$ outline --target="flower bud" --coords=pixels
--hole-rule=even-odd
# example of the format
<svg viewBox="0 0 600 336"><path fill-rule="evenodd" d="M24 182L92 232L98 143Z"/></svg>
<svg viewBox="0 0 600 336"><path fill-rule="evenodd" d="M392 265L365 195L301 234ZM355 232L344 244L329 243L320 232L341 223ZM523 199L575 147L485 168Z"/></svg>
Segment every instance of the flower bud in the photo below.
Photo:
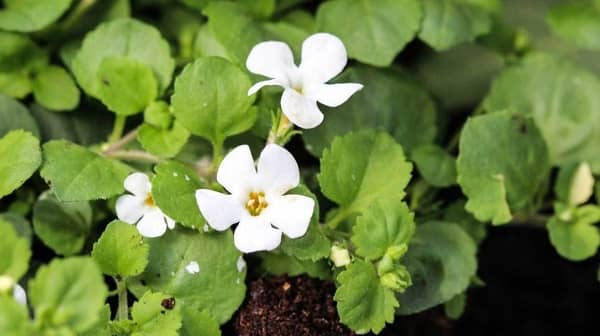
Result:
<svg viewBox="0 0 600 336"><path fill-rule="evenodd" d="M348 265L351 261L349 253L347 249L339 247L340 246L333 245L331 248L330 258L336 267L342 267Z"/></svg>

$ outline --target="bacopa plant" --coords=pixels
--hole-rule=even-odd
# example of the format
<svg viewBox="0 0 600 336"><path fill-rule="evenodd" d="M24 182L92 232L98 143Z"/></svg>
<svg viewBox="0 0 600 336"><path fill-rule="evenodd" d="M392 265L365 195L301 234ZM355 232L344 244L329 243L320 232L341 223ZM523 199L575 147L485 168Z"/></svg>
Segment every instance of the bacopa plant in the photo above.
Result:
<svg viewBox="0 0 600 336"><path fill-rule="evenodd" d="M600 245L598 188L593 175L600 174L600 1L531 1L526 12L519 0L333 0L320 2L297 0L46 0L6 1L0 9L0 336L75 335L222 335L261 335L329 335L380 334L400 316L413 315L442 304L448 317L458 319L464 310L469 288L486 285L477 275L477 251L490 225L529 225L545 231L557 254L573 262L593 258Z"/></svg>

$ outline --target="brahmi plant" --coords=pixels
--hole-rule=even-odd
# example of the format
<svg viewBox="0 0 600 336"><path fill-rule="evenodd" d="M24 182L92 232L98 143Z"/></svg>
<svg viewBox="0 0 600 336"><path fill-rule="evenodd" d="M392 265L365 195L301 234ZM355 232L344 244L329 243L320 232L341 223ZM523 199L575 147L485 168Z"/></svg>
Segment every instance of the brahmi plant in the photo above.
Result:
<svg viewBox="0 0 600 336"><path fill-rule="evenodd" d="M548 1L537 1L524 20L518 0L334 0L321 2L297 0L214 1L208 0L6 0L0 12L0 335L218 335L247 297L247 277L306 274L336 284L334 298L340 322L358 334L379 333L399 315L411 315L442 304L450 318L460 317L469 287L486 285L477 275L477 251L489 225L529 225L544 229L559 255L575 262L595 256L600 245L600 209L594 198L594 174L600 173L600 2L591 0L550 6Z"/></svg>

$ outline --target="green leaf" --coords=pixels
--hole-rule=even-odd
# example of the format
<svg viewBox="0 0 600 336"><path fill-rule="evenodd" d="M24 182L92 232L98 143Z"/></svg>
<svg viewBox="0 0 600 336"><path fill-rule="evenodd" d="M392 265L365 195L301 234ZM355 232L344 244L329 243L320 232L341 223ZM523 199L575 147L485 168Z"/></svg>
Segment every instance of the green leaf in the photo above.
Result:
<svg viewBox="0 0 600 336"><path fill-rule="evenodd" d="M490 221L494 224L503 224L512 220L511 212L524 209L531 204L536 194L545 183L550 167L546 145L538 129L531 119L517 115L512 116L506 112L473 117L466 122L461 134L457 164L458 182L468 199L465 208L481 221Z"/></svg>
<svg viewBox="0 0 600 336"><path fill-rule="evenodd" d="M580 47L590 49L600 49L600 3L591 1L580 1L582 2L561 3L551 9L548 14L547 21L554 33L568 41L574 43Z"/></svg>
<svg viewBox="0 0 600 336"><path fill-rule="evenodd" d="M125 277L138 275L143 272L148 262L149 246L138 232L135 226L127 224L123 222L115 220L107 226L99 240L93 245L92 256L99 266L103 273L108 275Z"/></svg>
<svg viewBox="0 0 600 336"><path fill-rule="evenodd" d="M31 335L29 325L29 318L27 308L23 305L17 302L10 297L0 296L0 334L14 336L26 336Z"/></svg>
<svg viewBox="0 0 600 336"><path fill-rule="evenodd" d="M0 213L0 221L2 220L12 225L18 236L22 238L26 238L30 243L32 239L32 230L30 222L22 215L18 213L14 212L6 212L4 213Z"/></svg>
<svg viewBox="0 0 600 336"><path fill-rule="evenodd" d="M98 88L99 97L106 106L112 111L118 115L126 116L136 114L143 111L157 96L158 84L150 66L136 60L125 57L106 57L101 62L98 69L97 76L101 84Z"/></svg>
<svg viewBox="0 0 600 336"><path fill-rule="evenodd" d="M31 71L38 67L43 66L48 63L48 56L45 50L41 49L35 44L25 35L6 32L0 32L0 92L18 98L23 98L29 94L32 90L30 77Z"/></svg>
<svg viewBox="0 0 600 336"><path fill-rule="evenodd" d="M6 30L24 32L31 32L41 30L57 20L65 13L72 3L72 0L4 0L5 7L0 12L0 28Z"/></svg>
<svg viewBox="0 0 600 336"><path fill-rule="evenodd" d="M28 109L18 101L6 95L0 93L0 137L5 136L9 131L17 129L22 129L29 132L38 137L40 132L36 122L31 115Z"/></svg>
<svg viewBox="0 0 600 336"><path fill-rule="evenodd" d="M552 163L556 165L561 165L571 162L589 162L593 172L600 172L600 158L597 154L597 150L600 145L600 116L597 112L600 108L600 80L591 73L564 60L543 54L533 54L526 57L520 64L507 68L494 82L491 90L483 104L485 110L492 112L504 109L517 113L532 117L539 128L548 146Z"/></svg>
<svg viewBox="0 0 600 336"><path fill-rule="evenodd" d="M72 255L80 252L84 245L92 225L92 208L88 202L61 202L50 192L45 192L40 195L33 209L33 227L36 234L44 243L58 254L66 256Z"/></svg>
<svg viewBox="0 0 600 336"><path fill-rule="evenodd" d="M137 303L133 304L131 315L135 325L132 336L179 336L178 330L181 326L182 319L180 305L176 300L169 296L161 293L156 293L146 292ZM172 298L175 305L169 309L162 304L166 300L170 301Z"/></svg>
<svg viewBox="0 0 600 336"><path fill-rule="evenodd" d="M101 81L98 77L100 67L105 58L114 57L123 57L143 64L149 67L156 77L158 84L158 92L162 93L170 84L175 64L170 55L170 49L168 43L163 39L158 31L153 27L136 20L128 18L111 20L102 24L86 35L81 47L72 64L74 74L78 82L85 92L100 99Z"/></svg>
<svg viewBox="0 0 600 336"><path fill-rule="evenodd" d="M37 122L40 128L41 139L45 141L56 139L67 140L83 145L87 145L96 144L105 141L109 134L112 126L112 121L107 116L105 108L101 110L87 109L84 112L79 110L68 113L56 113L48 110L36 103L31 105L31 112L34 118Z"/></svg>
<svg viewBox="0 0 600 336"><path fill-rule="evenodd" d="M55 259L47 265L40 267L34 279L30 281L28 287L31 305L34 309L37 324L43 326L50 336L52 330L59 330L67 328L76 333L81 333L91 328L99 319L107 294L107 289L100 271L98 267L90 257L72 257L65 259Z"/></svg>
<svg viewBox="0 0 600 336"><path fill-rule="evenodd" d="M1 198L11 193L31 177L41 164L41 153L39 145L39 140L30 133L22 130L15 130L10 132L0 139L0 158L5 159L0 162L0 198Z"/></svg>
<svg viewBox="0 0 600 336"><path fill-rule="evenodd" d="M324 151L321 161L321 172L318 177L323 194L328 198L341 206L341 210L346 214L365 211L376 199L383 198L403 199L404 190L411 177L412 165L406 161L402 148L387 133L369 130L346 134L345 136L334 139L330 148Z"/></svg>
<svg viewBox="0 0 600 336"><path fill-rule="evenodd" d="M413 283L404 293L398 296L401 303L398 313L405 315L413 314L427 309L447 301L467 289L477 269L476 254L476 245L473 241L460 227L455 224L444 222L429 222L417 226L415 235L411 242L407 253L402 260L408 267Z"/></svg>
<svg viewBox="0 0 600 336"><path fill-rule="evenodd" d="M9 276L16 282L25 274L29 266L29 260L31 256L31 252L29 248L30 243L27 239L17 236L17 232L13 229L12 225L0 218L0 255L3 255L0 259L0 275L5 276Z"/></svg>
<svg viewBox="0 0 600 336"><path fill-rule="evenodd" d="M182 312L183 320L182 328L179 330L180 336L221 336L221 332L219 328L219 324L205 311L201 311L189 308L187 305L181 308Z"/></svg>
<svg viewBox="0 0 600 336"><path fill-rule="evenodd" d="M413 151L411 157L415 164L419 172L427 182L436 187L447 187L456 183L456 159L439 146L435 145L426 145L420 147Z"/></svg>
<svg viewBox="0 0 600 336"><path fill-rule="evenodd" d="M550 219L547 224L550 240L557 251L563 257L573 261L580 261L586 259L595 255L600 245L600 231L594 224L600 222L600 208L594 205L588 205L573 210L573 213L565 217L557 207L557 214Z"/></svg>
<svg viewBox="0 0 600 336"><path fill-rule="evenodd" d="M241 5L233 2L217 1L213 1L202 11L208 18L208 26L215 40L221 47L232 62L239 65L244 65L247 57L251 49L258 43L264 41L266 36L259 24ZM231 81L232 84L236 82Z"/></svg>
<svg viewBox="0 0 600 336"><path fill-rule="evenodd" d="M207 234L183 229L176 229L168 232L159 239L153 239L149 241L150 247L149 263L144 273L137 279L141 284L154 291L159 291L174 297L177 303L195 310L206 310L220 323L227 322L243 301L246 288L244 282L246 274L246 269L238 268L238 261L241 257L240 253L234 246L231 231L227 231L223 233ZM195 260L201 269L199 273L191 274L186 271L186 266Z"/></svg>
<svg viewBox="0 0 600 336"><path fill-rule="evenodd" d="M79 91L71 77L64 68L50 65L40 69L34 72L32 87L35 99L42 105L47 108L55 111L72 110L79 104Z"/></svg>
<svg viewBox="0 0 600 336"><path fill-rule="evenodd" d="M316 197L308 188L302 185L290 191L287 194L297 194L311 197L315 202L315 208L307 231L304 236L296 239L291 239L284 235L280 247L284 253L302 260L310 260L314 261L329 256L331 244L330 242L321 230L321 225L319 222L319 210L318 201Z"/></svg>
<svg viewBox="0 0 600 336"><path fill-rule="evenodd" d="M388 69L383 70L365 66L357 66L343 73L336 81L361 83L365 85L363 89L352 96L349 101L336 108L323 107L325 118L323 123L319 127L303 132L303 138L307 145L307 149L316 156L320 156L324 148L328 147L335 136L343 135L351 131L358 131L367 128L380 128L385 130L396 139L407 153L422 145L432 143L435 138L437 129L435 104L429 94L415 82L400 72Z"/></svg>
<svg viewBox="0 0 600 336"><path fill-rule="evenodd" d="M445 313L450 319L454 320L458 320L463 315L465 308L466 304L467 296L465 292L458 294L451 299L445 303L444 308Z"/></svg>
<svg viewBox="0 0 600 336"><path fill-rule="evenodd" d="M472 41L477 37L490 31L492 24L492 19L489 11L483 6L481 6L477 3L483 1L463 0L423 0L424 12L424 17L419 37L423 41L438 51L449 49L454 46L465 42Z"/></svg>
<svg viewBox="0 0 600 336"><path fill-rule="evenodd" d="M440 53L431 51L415 59L416 63L412 66L420 83L431 93L446 111L461 111L465 108L469 110L478 105L488 92L491 81L500 73L504 66L505 60L501 54L484 46L473 43L467 43L455 47L449 50ZM470 71L463 71L468 67Z"/></svg>
<svg viewBox="0 0 600 336"><path fill-rule="evenodd" d="M123 192L123 181L130 172L130 168L123 164L103 157L76 144L61 140L55 140L47 143L43 146L44 156L44 162L40 172L41 176L45 179L55 193L58 199L64 202L103 199L114 196Z"/></svg>
<svg viewBox="0 0 600 336"><path fill-rule="evenodd" d="M375 202L365 211L358 217L354 226L351 239L356 249L356 254L370 260L375 260L384 256L389 248L399 246L403 244L408 244L415 230L414 215L405 203L399 200L392 199L387 202L382 199Z"/></svg>
<svg viewBox="0 0 600 336"><path fill-rule="evenodd" d="M205 186L196 173L188 167L175 161L167 161L160 164L155 167L155 175L152 180L152 195L158 207L167 215L182 225L196 229L202 228L206 223L201 215L196 201L195 192Z"/></svg>
<svg viewBox="0 0 600 336"><path fill-rule="evenodd" d="M262 262L261 265L268 273L275 275L279 275L286 274L290 276L297 276L303 274L307 274L312 277L324 280L330 280L332 277L332 273L331 268L326 260L313 261L309 260L302 260L295 257L283 254L271 253L266 253L261 255Z"/></svg>
<svg viewBox="0 0 600 336"><path fill-rule="evenodd" d="M171 129L160 129L149 124L143 124L139 127L137 139L145 150L150 153L161 157L168 158L176 156L181 150L186 143L190 135L189 131L177 122L176 121Z"/></svg>
<svg viewBox="0 0 600 336"><path fill-rule="evenodd" d="M586 162L582 163L573 163L565 165L560 169L554 188L557 198L561 201L568 204L576 206L588 202L594 191L594 178L592 174L590 166Z"/></svg>
<svg viewBox="0 0 600 336"><path fill-rule="evenodd" d="M106 304L100 312L99 315L99 320L92 327L79 336L113 336L110 331L109 326L111 315L110 305Z"/></svg>
<svg viewBox="0 0 600 336"><path fill-rule="evenodd" d="M213 144L221 145L226 137L241 133L251 128L256 119L256 109L249 109L254 100L254 96L248 96L247 92L250 87L251 83L247 75L240 69L224 59L217 57L204 57L186 66L175 82L175 92L172 98L172 105L175 116L191 133L209 139ZM202 92L201 96L198 92Z"/></svg>
<svg viewBox="0 0 600 336"><path fill-rule="evenodd" d="M461 199L453 203L444 210L443 221L453 223L459 225L477 244L481 243L486 236L487 235L486 224L477 220L469 213L465 209L465 200Z"/></svg>
<svg viewBox="0 0 600 336"><path fill-rule="evenodd" d="M329 32L337 36L345 43L349 56L364 63L379 66L388 66L409 41L413 39L419 28L423 13L419 1L413 0L335 0L326 2L319 7L317 14L318 31Z"/></svg>
<svg viewBox="0 0 600 336"><path fill-rule="evenodd" d="M393 291L384 287L381 283L373 264L360 260L356 260L347 267L347 269L338 275L337 280L339 284L335 294L334 299L337 303L337 309L342 323L343 323L359 334L365 334L371 331L377 335L384 328L385 324L393 322L395 310L399 305Z"/></svg>
<svg viewBox="0 0 600 336"><path fill-rule="evenodd" d="M148 124L161 129L165 129L169 127L171 123L173 117L171 114L169 105L163 101L155 101L150 103L144 111L144 121Z"/></svg>

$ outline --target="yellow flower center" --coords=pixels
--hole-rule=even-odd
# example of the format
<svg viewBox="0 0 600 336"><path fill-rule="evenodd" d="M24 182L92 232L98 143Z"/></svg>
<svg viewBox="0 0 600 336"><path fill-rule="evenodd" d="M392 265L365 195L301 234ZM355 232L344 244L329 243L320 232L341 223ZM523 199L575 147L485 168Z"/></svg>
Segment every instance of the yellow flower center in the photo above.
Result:
<svg viewBox="0 0 600 336"><path fill-rule="evenodd" d="M248 200L246 204L246 208L252 216L256 216L260 215L262 211L268 206L265 196L264 192L250 192Z"/></svg>
<svg viewBox="0 0 600 336"><path fill-rule="evenodd" d="M147 197L144 202L146 206L153 207L155 206L155 204L154 200L151 194L148 194Z"/></svg>
<svg viewBox="0 0 600 336"><path fill-rule="evenodd" d="M304 94L304 90L302 85L297 85L292 88L297 92L302 95Z"/></svg>

